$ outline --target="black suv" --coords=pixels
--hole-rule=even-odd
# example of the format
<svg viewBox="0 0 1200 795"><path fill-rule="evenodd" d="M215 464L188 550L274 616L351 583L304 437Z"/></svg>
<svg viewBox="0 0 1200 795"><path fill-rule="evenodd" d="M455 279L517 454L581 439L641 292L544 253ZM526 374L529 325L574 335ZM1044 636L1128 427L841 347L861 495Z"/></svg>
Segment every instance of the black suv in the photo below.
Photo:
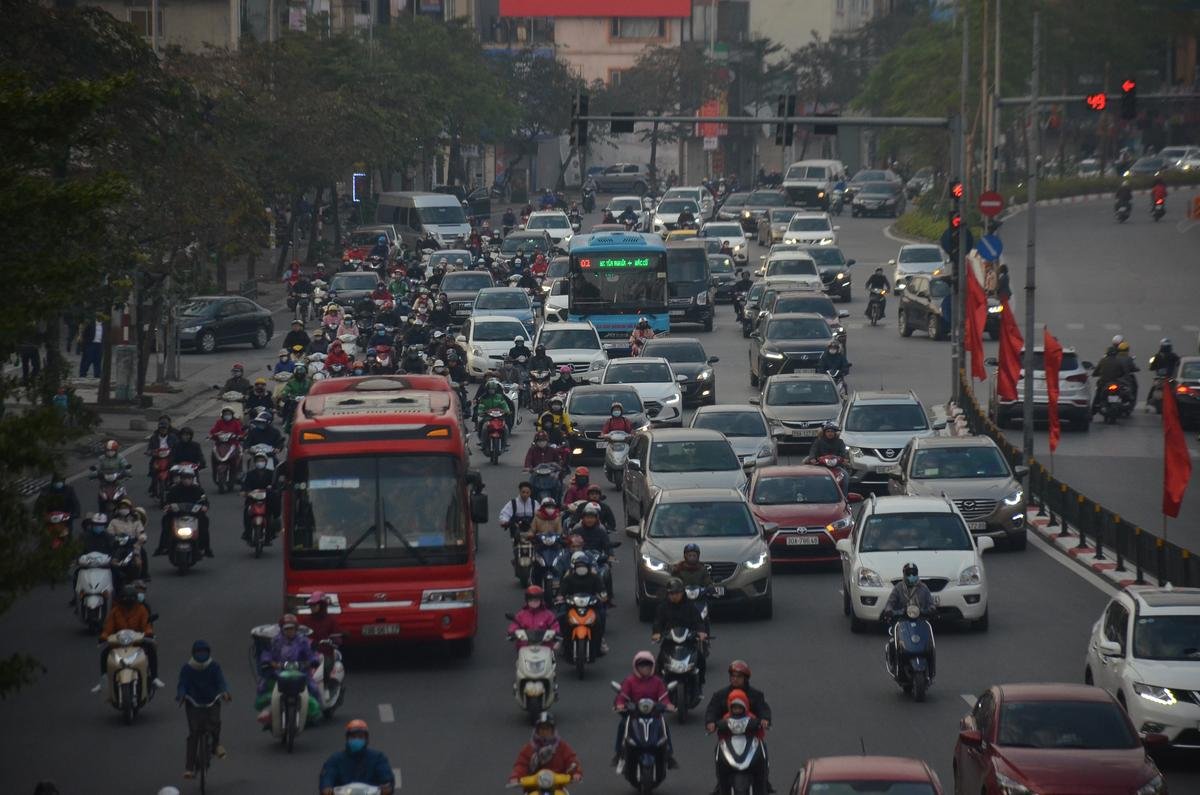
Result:
<svg viewBox="0 0 1200 795"><path fill-rule="evenodd" d="M950 277L924 274L915 274L910 277L900 297L898 316L898 329L901 336L908 337L915 330L924 330L931 339L939 340L948 338L951 330L943 310L953 298ZM988 297L988 312L984 330L992 340L998 340L1001 305L996 299Z"/></svg>
<svg viewBox="0 0 1200 795"><path fill-rule="evenodd" d="M756 387L769 376L783 373L815 371L820 359L833 337L827 321L821 315L814 313L785 313L767 317L760 329L755 331L751 336L757 343L757 349L750 354L750 385Z"/></svg>

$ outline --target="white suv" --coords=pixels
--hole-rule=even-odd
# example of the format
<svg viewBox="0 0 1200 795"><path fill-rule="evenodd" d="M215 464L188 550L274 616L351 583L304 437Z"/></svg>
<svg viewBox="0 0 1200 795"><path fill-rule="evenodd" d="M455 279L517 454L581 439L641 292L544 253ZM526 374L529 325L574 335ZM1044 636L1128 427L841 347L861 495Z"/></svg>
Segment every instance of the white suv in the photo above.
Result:
<svg viewBox="0 0 1200 795"><path fill-rule="evenodd" d="M636 390L643 404L646 414L654 425L681 428L683 423L682 394L679 381L682 376L677 376L667 359L661 357L640 356L621 358L609 361L601 374L588 377L595 383L630 385Z"/></svg>
<svg viewBox="0 0 1200 795"><path fill-rule="evenodd" d="M843 569L843 608L854 632L862 632L869 622L878 622L894 586L901 580L903 567L910 562L917 564L921 579L933 593L939 618L968 621L975 630L986 631L988 627L988 593L981 553L995 546L991 537L972 538L961 515L950 500L944 498L899 496L868 499L864 503L850 536L837 542Z"/></svg>
<svg viewBox="0 0 1200 795"><path fill-rule="evenodd" d="M1200 749L1200 589L1142 586L1131 586L1114 596L1092 630L1085 661L1085 682L1106 689L1124 706L1137 730L1143 734L1162 734L1177 748Z"/></svg>
<svg viewBox="0 0 1200 795"><path fill-rule="evenodd" d="M545 231L549 236L553 245L565 251L574 233L574 230L568 217L563 211L554 211L538 211L531 214L528 219L524 229L528 231Z"/></svg>
<svg viewBox="0 0 1200 795"><path fill-rule="evenodd" d="M841 438L848 447L851 487L864 492L885 489L889 482L889 476L895 472L901 453L913 438L930 436L945 427L945 421L930 423L925 409L913 392L903 393L855 392L844 405L839 419Z"/></svg>
<svg viewBox="0 0 1200 795"><path fill-rule="evenodd" d="M534 341L534 347L544 345L547 353L557 367L565 365L572 367L572 373L581 374L602 370L608 362L608 357L595 328L588 322L553 322L543 324L539 329Z"/></svg>
<svg viewBox="0 0 1200 795"><path fill-rule="evenodd" d="M828 246L837 245L839 226L835 226L827 213L798 212L793 216L786 230L783 234L783 243L788 244L796 244L812 246Z"/></svg>

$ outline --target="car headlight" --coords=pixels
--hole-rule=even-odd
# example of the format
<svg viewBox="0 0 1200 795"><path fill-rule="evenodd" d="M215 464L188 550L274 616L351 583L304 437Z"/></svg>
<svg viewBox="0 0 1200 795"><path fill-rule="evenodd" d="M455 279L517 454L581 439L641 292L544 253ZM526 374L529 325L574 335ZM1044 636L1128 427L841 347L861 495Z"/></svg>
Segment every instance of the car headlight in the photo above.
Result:
<svg viewBox="0 0 1200 795"><path fill-rule="evenodd" d="M895 283L895 289L898 291L903 291L907 283L899 278Z"/></svg>
<svg viewBox="0 0 1200 795"><path fill-rule="evenodd" d="M768 553L765 551L753 558L744 562L745 567L752 570L756 570L762 567L768 559Z"/></svg>
<svg viewBox="0 0 1200 795"><path fill-rule="evenodd" d="M484 351L479 347L472 347L472 355L477 357L481 357L485 355Z"/></svg>
<svg viewBox="0 0 1200 795"><path fill-rule="evenodd" d="M694 298L696 305L707 305L708 295L707 291L703 291L705 292L698 293Z"/></svg>
<svg viewBox="0 0 1200 795"><path fill-rule="evenodd" d="M1008 495L1003 500L1004 504L1008 506L1016 506L1023 500L1023 490L1018 489Z"/></svg>
<svg viewBox="0 0 1200 795"><path fill-rule="evenodd" d="M834 237L825 237L820 239L819 245L831 245L834 241Z"/></svg>
<svg viewBox="0 0 1200 795"><path fill-rule="evenodd" d="M1001 795L1037 795L1034 791L1030 789L1016 780L996 771L995 776Z"/></svg>
<svg viewBox="0 0 1200 795"><path fill-rule="evenodd" d="M651 571L656 572L664 571L667 567L667 563L647 554L641 554L642 562L645 567Z"/></svg>
<svg viewBox="0 0 1200 795"><path fill-rule="evenodd" d="M843 279L845 276L844 272L837 272L835 279L839 280Z"/></svg>
<svg viewBox="0 0 1200 795"><path fill-rule="evenodd" d="M732 247L733 252L737 253L741 251L745 248L744 244L737 244Z"/></svg>
<svg viewBox="0 0 1200 795"><path fill-rule="evenodd" d="M763 357L768 359L775 360L781 360L784 358L784 354L776 352L771 352L763 352Z"/></svg>
<svg viewBox="0 0 1200 795"><path fill-rule="evenodd" d="M1171 689L1152 685L1135 682L1133 686L1135 693L1144 699L1165 706L1174 706L1177 702L1177 698Z"/></svg>
<svg viewBox="0 0 1200 795"><path fill-rule="evenodd" d="M756 456L758 458L771 458L774 454L774 449L770 443L764 443L760 448Z"/></svg>
<svg viewBox="0 0 1200 795"><path fill-rule="evenodd" d="M859 567L856 572L857 583L859 587L883 587L883 581L879 574L873 570L865 567Z"/></svg>
<svg viewBox="0 0 1200 795"><path fill-rule="evenodd" d="M972 565L962 570L958 578L958 585L965 586L978 585L981 581L981 571L979 565Z"/></svg>
<svg viewBox="0 0 1200 795"><path fill-rule="evenodd" d="M851 456L856 457L862 456L863 452L862 448L857 447L853 446L848 446L848 451Z"/></svg>
<svg viewBox="0 0 1200 795"><path fill-rule="evenodd" d="M997 314L1003 312L1003 304L998 304L993 306L989 306L987 310L988 314Z"/></svg>
<svg viewBox="0 0 1200 795"><path fill-rule="evenodd" d="M740 216L744 219L750 219L752 216L751 212L747 210L743 210Z"/></svg>
<svg viewBox="0 0 1200 795"><path fill-rule="evenodd" d="M188 326L190 327L185 327L181 329L182 332L187 333L194 333L198 332L201 328L201 326Z"/></svg>
<svg viewBox="0 0 1200 795"><path fill-rule="evenodd" d="M590 366L590 370L595 371L604 369L607 359L603 360L597 360L592 362Z"/></svg>
<svg viewBox="0 0 1200 795"><path fill-rule="evenodd" d="M1166 791L1165 781L1161 773L1159 773L1137 790L1136 795L1160 795Z"/></svg>
<svg viewBox="0 0 1200 795"><path fill-rule="evenodd" d="M664 406L678 404L681 399L680 395L677 393L666 398L663 402Z"/></svg>
<svg viewBox="0 0 1200 795"><path fill-rule="evenodd" d="M837 520L827 525L826 530L830 532L840 531L848 529L851 527L853 522L851 518L847 516Z"/></svg>
<svg viewBox="0 0 1200 795"><path fill-rule="evenodd" d="M706 381L713 377L713 372L710 368L702 371L696 376L696 380L701 381Z"/></svg>

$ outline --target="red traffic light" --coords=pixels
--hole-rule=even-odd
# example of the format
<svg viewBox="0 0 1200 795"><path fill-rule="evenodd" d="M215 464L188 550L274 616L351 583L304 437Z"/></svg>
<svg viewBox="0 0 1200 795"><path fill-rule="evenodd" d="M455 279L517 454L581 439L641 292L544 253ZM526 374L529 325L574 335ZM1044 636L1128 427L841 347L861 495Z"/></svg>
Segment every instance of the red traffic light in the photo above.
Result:
<svg viewBox="0 0 1200 795"><path fill-rule="evenodd" d="M1102 92L1098 92L1096 93L1087 95L1085 98L1088 107L1095 111L1103 111L1107 105L1107 96Z"/></svg>
<svg viewBox="0 0 1200 795"><path fill-rule="evenodd" d="M955 199L962 199L964 191L962 183L959 181L953 181L950 185L950 195Z"/></svg>
<svg viewBox="0 0 1200 795"><path fill-rule="evenodd" d="M1123 93L1130 93L1136 89L1136 84L1134 80L1126 79L1121 86Z"/></svg>
<svg viewBox="0 0 1200 795"><path fill-rule="evenodd" d="M960 215L955 214L951 216L950 222L952 227L957 229L961 226L962 220Z"/></svg>

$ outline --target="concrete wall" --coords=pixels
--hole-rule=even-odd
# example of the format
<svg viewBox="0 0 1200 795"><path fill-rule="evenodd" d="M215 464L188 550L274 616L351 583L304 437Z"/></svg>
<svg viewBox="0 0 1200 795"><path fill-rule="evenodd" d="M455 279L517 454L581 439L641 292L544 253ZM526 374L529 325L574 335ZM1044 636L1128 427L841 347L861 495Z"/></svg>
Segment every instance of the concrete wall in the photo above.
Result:
<svg viewBox="0 0 1200 795"><path fill-rule="evenodd" d="M177 46L187 51L198 52L209 46L236 49L240 27L240 10L239 0L163 0L159 5L161 20L161 34L158 39L159 47ZM131 7L124 2L95 2L94 6L103 9L119 21L129 21ZM134 6L135 9L149 11L150 5L147 1L144 6Z"/></svg>
<svg viewBox="0 0 1200 795"><path fill-rule="evenodd" d="M555 42L558 56L566 61L589 83L596 80L608 81L610 69L630 69L642 51L651 46L677 44L680 39L680 19L666 19L666 34L663 38L631 40L612 38L609 18L557 18L555 22Z"/></svg>

